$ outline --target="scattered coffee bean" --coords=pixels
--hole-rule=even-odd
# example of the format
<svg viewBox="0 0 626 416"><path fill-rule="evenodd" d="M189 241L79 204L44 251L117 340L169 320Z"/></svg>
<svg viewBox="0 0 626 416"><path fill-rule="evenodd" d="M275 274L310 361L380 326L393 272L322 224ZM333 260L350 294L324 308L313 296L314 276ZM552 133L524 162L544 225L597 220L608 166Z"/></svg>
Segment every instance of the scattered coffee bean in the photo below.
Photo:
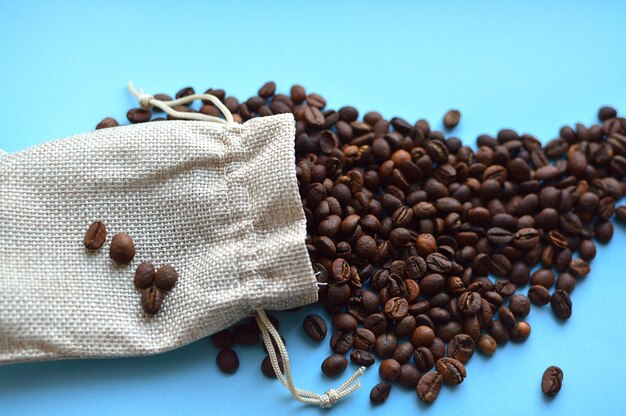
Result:
<svg viewBox="0 0 626 416"><path fill-rule="evenodd" d="M384 360L383 360L379 368L379 373L381 377L385 380L389 381L393 381L397 379L400 375L401 369L401 364L393 358L389 358Z"/></svg>
<svg viewBox="0 0 626 416"><path fill-rule="evenodd" d="M563 372L559 367L555 366L549 366L544 372L542 378L541 384L541 388L543 393L549 396L554 396L561 390L563 377Z"/></svg>
<svg viewBox="0 0 626 416"><path fill-rule="evenodd" d="M444 382L448 384L455 385L462 383L466 376L466 370L463 364L459 361L453 358L447 357L439 359L436 363L436 369L443 377Z"/></svg>
<svg viewBox="0 0 626 416"><path fill-rule="evenodd" d="M416 389L419 399L427 403L431 403L435 401L442 387L443 383L443 376L438 372L434 371L430 371L423 376L419 381Z"/></svg>
<svg viewBox="0 0 626 416"><path fill-rule="evenodd" d="M142 291L141 303L143 308L145 312L151 315L157 314L160 310L164 296L161 290L154 286L150 287Z"/></svg>
<svg viewBox="0 0 626 416"><path fill-rule="evenodd" d="M147 262L142 262L137 268L135 273L134 284L137 289L146 289L150 287L154 284L156 271L152 264Z"/></svg>
<svg viewBox="0 0 626 416"><path fill-rule="evenodd" d="M165 265L160 267L156 272L154 282L157 287L166 292L170 291L176 284L178 280L178 274L176 270L170 265Z"/></svg>
<svg viewBox="0 0 626 416"><path fill-rule="evenodd" d="M106 225L102 222L98 221L91 224L88 229L86 233L83 241L86 248L90 250L96 250L102 247L102 246L106 240L107 234Z"/></svg>
<svg viewBox="0 0 626 416"><path fill-rule="evenodd" d="M452 128L457 126L459 122L461 117L461 113L457 110L449 110L445 115L443 119L443 123L445 127L450 128Z"/></svg>
<svg viewBox="0 0 626 416"><path fill-rule="evenodd" d="M391 384L386 382L381 382L373 387L370 393L370 400L372 404L380 404L385 402L389 396L392 388Z"/></svg>
<svg viewBox="0 0 626 416"><path fill-rule="evenodd" d="M562 290L557 290L552 294L550 303L554 313L559 319L563 320L570 319L572 312L572 303L569 295L566 291Z"/></svg>
<svg viewBox="0 0 626 416"><path fill-rule="evenodd" d="M339 354L333 354L324 360L321 367L324 374L328 376L336 376L343 372L346 368L348 364L346 358Z"/></svg>
<svg viewBox="0 0 626 416"><path fill-rule="evenodd" d="M306 316L303 322L303 327L305 332L309 337L311 339L315 341L319 341L323 340L326 336L327 332L327 326L325 320L321 316L314 314Z"/></svg>
<svg viewBox="0 0 626 416"><path fill-rule="evenodd" d="M356 349L350 354L350 358L353 363L362 366L368 367L374 364L376 360L374 356L370 352L362 350Z"/></svg>
<svg viewBox="0 0 626 416"><path fill-rule="evenodd" d="M261 370L264 375L269 378L276 378L276 374L273 367L269 356L266 356L263 360L261 366ZM277 356L277 361L280 369L282 374L284 374L284 368L281 356Z"/></svg>
<svg viewBox="0 0 626 416"><path fill-rule="evenodd" d="M110 253L109 251L110 258L118 263L124 264L132 261L135 255L135 248L134 243L132 239L128 234L124 233L120 233L113 236L110 247Z"/></svg>
<svg viewBox="0 0 626 416"><path fill-rule="evenodd" d="M101 129L115 127L119 126L119 123L114 119L110 117L107 117L97 124L96 129L96 130Z"/></svg>
<svg viewBox="0 0 626 416"><path fill-rule="evenodd" d="M235 351L229 348L221 350L218 354L216 358L217 365L219 369L223 372L227 374L231 374L237 371L239 367L239 359Z"/></svg>

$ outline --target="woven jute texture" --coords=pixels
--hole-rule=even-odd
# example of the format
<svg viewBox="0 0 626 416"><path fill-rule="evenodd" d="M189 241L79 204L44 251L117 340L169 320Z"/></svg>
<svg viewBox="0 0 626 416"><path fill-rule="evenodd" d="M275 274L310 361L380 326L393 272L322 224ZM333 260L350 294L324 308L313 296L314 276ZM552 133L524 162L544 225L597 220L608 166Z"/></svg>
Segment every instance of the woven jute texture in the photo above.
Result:
<svg viewBox="0 0 626 416"><path fill-rule="evenodd" d="M0 363L50 359L134 356L163 352L209 335L253 313L258 308L281 310L315 302L318 290L305 247L306 223L298 192L294 159L294 121L291 114L253 119L242 125L227 125L197 121L166 121L100 130L52 142L13 154L0 155ZM136 266L146 260L158 267L169 263L179 271L179 283L166 296L161 310L155 317L144 314L133 281ZM131 234L138 254L130 265L119 266L108 257L110 237L122 231ZM107 244L93 253L83 247L83 237L90 223L103 220L108 230Z"/></svg>

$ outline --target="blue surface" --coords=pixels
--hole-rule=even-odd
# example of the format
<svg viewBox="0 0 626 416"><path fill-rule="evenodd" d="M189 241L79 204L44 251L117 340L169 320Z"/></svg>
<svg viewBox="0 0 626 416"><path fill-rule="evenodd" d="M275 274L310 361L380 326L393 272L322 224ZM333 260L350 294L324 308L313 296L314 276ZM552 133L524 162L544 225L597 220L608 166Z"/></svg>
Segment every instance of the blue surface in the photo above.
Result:
<svg viewBox="0 0 626 416"><path fill-rule="evenodd" d="M626 110L625 2L477 2L346 2L309 2L306 6L295 2L106 2L1 2L0 9L0 147L11 152L60 137L88 131L106 114L121 120L134 102L124 88L129 78L149 92L175 93L181 86L221 87L239 98L251 96L265 80L274 79L283 93L296 81L325 96L331 108L353 103L362 111L377 109L388 117L398 115L412 121L423 116L439 127L442 114L452 106L461 109L464 117L455 133L473 146L476 135L506 127L536 134L543 142L553 138L564 123L595 122L596 108L605 103ZM533 334L524 345L508 344L489 359L477 355L468 366L468 379L458 388L445 388L433 406L423 406L412 392L396 386L385 406L372 408L368 399L369 389L380 380L374 368L363 377L363 389L331 411L335 414L450 414L616 415L625 413L624 376L626 368L620 349L626 343L623 256L626 231L618 225L612 245L599 248L592 272L573 292L574 315L567 323L557 322L548 308L534 308L528 318ZM224 377L215 366L216 351L205 339L175 351L147 358L36 363L0 367L0 415L172 415L241 414L272 415L284 413L320 414L325 412L295 403L277 381L267 381L257 368L264 355L261 347L237 348L242 363L238 374ZM317 346L303 338L300 319L315 308L310 307L294 314L280 313L282 334L289 344L297 385L321 392L339 383L322 376L318 366L329 351L327 341ZM543 398L539 385L543 370L554 363L565 372L563 391L554 399Z"/></svg>

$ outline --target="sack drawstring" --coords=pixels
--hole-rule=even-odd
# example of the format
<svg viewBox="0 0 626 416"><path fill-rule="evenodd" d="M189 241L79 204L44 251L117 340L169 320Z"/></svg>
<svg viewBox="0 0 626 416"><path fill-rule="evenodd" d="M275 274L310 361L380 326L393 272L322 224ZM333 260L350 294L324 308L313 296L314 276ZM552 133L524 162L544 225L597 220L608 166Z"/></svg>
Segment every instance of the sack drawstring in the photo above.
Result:
<svg viewBox="0 0 626 416"><path fill-rule="evenodd" d="M265 345L274 371L281 384L290 391L293 397L299 401L306 404L313 404L323 408L329 408L340 399L360 388L360 381L357 379L365 372L365 367L361 367L344 383L336 389L330 389L321 395L295 387L292 379L289 358L284 344L278 332L270 321L262 308L257 310L255 317L257 323L262 333L263 339ZM276 346L284 367L285 375L283 375L279 365L278 358L272 340Z"/></svg>
<svg viewBox="0 0 626 416"><path fill-rule="evenodd" d="M131 81L128 81L128 90L137 98L140 105L143 109L150 110L153 106L162 110L167 114L178 119L182 119L215 122L225 124L230 124L234 122L233 116L224 104L216 97L210 94L194 94L170 101L160 101L153 96L145 93L141 88L138 92ZM200 113L186 112L177 111L172 107L188 104L198 99L212 102L220 111L224 115L225 119Z"/></svg>

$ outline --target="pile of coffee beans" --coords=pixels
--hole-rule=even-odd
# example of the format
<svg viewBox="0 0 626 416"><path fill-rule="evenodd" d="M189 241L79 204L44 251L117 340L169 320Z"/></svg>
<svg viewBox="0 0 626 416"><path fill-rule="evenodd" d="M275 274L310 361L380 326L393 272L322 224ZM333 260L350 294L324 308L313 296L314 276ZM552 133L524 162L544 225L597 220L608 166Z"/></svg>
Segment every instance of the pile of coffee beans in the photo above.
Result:
<svg viewBox="0 0 626 416"><path fill-rule="evenodd" d="M601 107L598 124L561 127L559 135L544 146L536 137L509 129L478 137L475 150L431 127L425 119L410 122L398 117L388 120L375 110L361 115L355 107L346 106L336 110L326 108L325 98L295 84L288 94L277 94L274 82L267 83L252 97L242 102L219 88L205 91L219 98L239 122L272 114L293 113L296 120L295 152L298 184L307 221L307 247L318 280L320 305L332 316L331 353L321 366L327 375L339 374L347 367L346 353L355 364L369 366L380 360L379 374L386 381L373 387L370 396L372 403L382 403L389 395L392 382L411 388L423 402L434 402L444 384L459 385L467 376L465 365L477 350L489 356L509 341L520 342L528 338L532 328L524 320L532 306L550 305L556 318L566 320L573 314L571 295L578 280L590 273L590 263L596 255L596 241L607 244L613 236L612 216L626 221L626 207L614 207L626 191L626 121L612 107ZM326 338L326 323L318 316L307 316L303 330L314 340ZM553 369L543 376L542 390L554 395L561 386L561 373ZM127 112L130 123L161 119L140 108ZM457 125L462 115L453 109L442 120L447 129ZM207 102L198 111L219 117L219 110ZM236 367L231 357L219 366L225 371ZM117 122L106 118L96 128L115 126ZM177 92L176 98L194 93L190 87ZM178 111L197 111L181 106Z"/></svg>

